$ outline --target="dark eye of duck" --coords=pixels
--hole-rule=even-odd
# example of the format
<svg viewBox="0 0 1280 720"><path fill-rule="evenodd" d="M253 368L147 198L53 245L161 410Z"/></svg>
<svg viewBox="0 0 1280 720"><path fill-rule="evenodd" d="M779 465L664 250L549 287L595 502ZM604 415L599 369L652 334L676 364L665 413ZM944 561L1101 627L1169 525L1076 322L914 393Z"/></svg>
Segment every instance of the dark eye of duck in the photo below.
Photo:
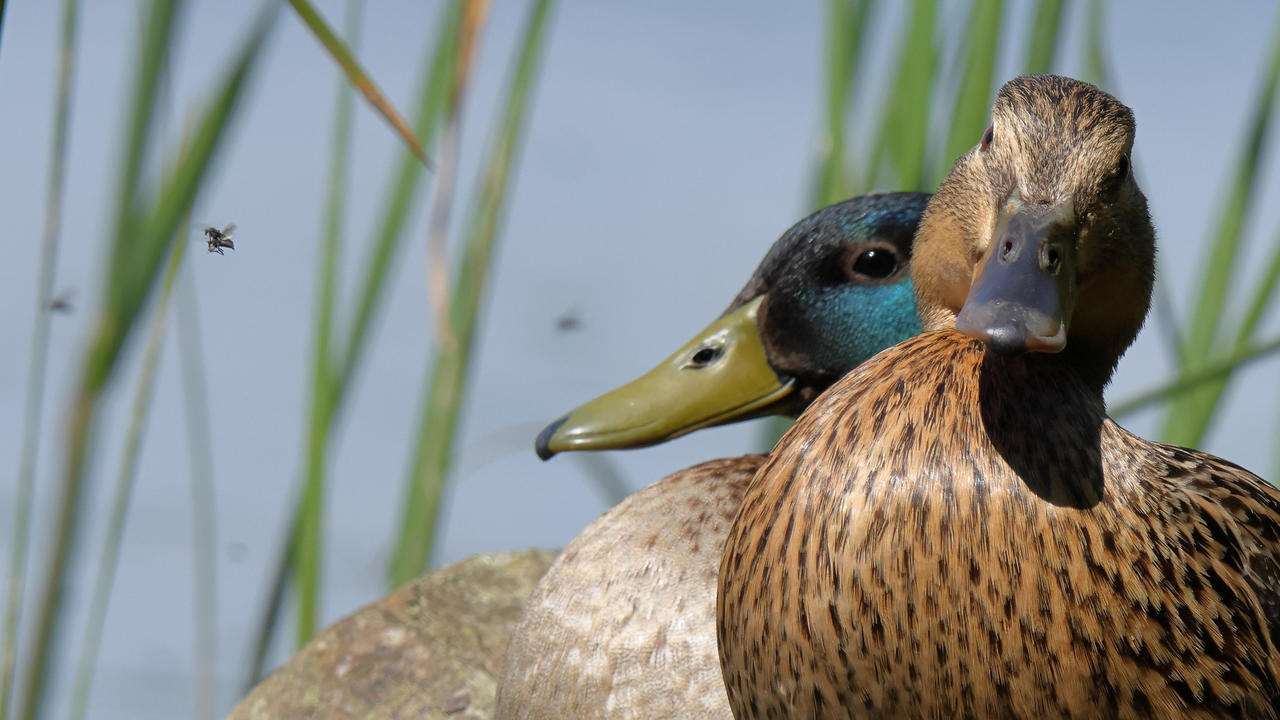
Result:
<svg viewBox="0 0 1280 720"><path fill-rule="evenodd" d="M1111 193L1117 192L1122 187L1129 177L1131 170L1131 162L1127 153L1120 157L1113 172L1103 180L1101 187L1104 192Z"/></svg>
<svg viewBox="0 0 1280 720"><path fill-rule="evenodd" d="M723 347L704 345L694 352L687 365L696 368L701 368L706 366L720 358L723 352Z"/></svg>
<svg viewBox="0 0 1280 720"><path fill-rule="evenodd" d="M889 277L898 269L899 261L896 253L891 249L883 247L876 247L864 250L854 257L851 269L855 278L880 280Z"/></svg>
<svg viewBox="0 0 1280 720"><path fill-rule="evenodd" d="M979 147L981 151L987 151L990 147L993 140L993 126L989 126L983 135Z"/></svg>

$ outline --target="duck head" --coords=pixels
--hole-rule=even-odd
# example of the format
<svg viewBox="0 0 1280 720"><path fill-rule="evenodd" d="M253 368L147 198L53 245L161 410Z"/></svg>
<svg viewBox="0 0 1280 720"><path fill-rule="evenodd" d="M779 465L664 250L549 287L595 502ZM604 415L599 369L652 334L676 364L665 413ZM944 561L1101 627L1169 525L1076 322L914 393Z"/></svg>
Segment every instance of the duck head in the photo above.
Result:
<svg viewBox="0 0 1280 720"><path fill-rule="evenodd" d="M634 448L657 444L701 428L772 414L796 414L831 383L875 353L921 331L908 272L913 234L930 196L919 193L885 193L854 198L819 210L792 227L778 240L723 315L653 369L633 382L584 404L551 424L538 435L534 448L544 460L562 451Z"/></svg>
<svg viewBox="0 0 1280 720"><path fill-rule="evenodd" d="M912 274L924 329L951 327L981 340L996 353L1060 353L1100 390L1139 331L1150 305L1155 259L1154 232L1144 197L1132 176L1130 159L1135 129L1132 110L1090 84L1063 77L1041 75L1020 77L1001 87L993 107L991 125L977 146L958 159L927 210L918 232Z"/></svg>

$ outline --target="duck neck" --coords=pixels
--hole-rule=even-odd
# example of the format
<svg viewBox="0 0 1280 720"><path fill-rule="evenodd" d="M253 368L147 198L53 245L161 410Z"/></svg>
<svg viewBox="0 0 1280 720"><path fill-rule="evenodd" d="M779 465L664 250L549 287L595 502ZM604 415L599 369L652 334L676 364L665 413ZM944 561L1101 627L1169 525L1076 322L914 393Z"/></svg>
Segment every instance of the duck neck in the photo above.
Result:
<svg viewBox="0 0 1280 720"><path fill-rule="evenodd" d="M1105 415L1101 390L1111 370L1094 367L1081 368L1071 356L1032 353L1008 356L985 349L977 379L979 412L990 444L1030 491L1055 505L1087 509L1103 497L1103 477L1100 449L1100 438Z"/></svg>
<svg viewBox="0 0 1280 720"><path fill-rule="evenodd" d="M1025 362L1032 363L1041 362L1047 365L1065 367L1080 380L1097 399L1101 403L1105 387L1110 381L1118 362L1119 356L1101 348L1093 347L1085 342L1073 339L1063 351L1055 356L1028 353L1025 357Z"/></svg>
<svg viewBox="0 0 1280 720"><path fill-rule="evenodd" d="M926 405L939 406L933 387L946 389L944 405L952 405L952 411L934 415L937 425L917 428L925 435L936 436L945 446L963 437L963 455L973 459L976 474L973 479L990 492L1001 486L1014 493L1029 492L1056 506L1087 509L1103 499L1100 441L1105 415L1101 393L1095 382L1082 376L1068 356L1037 354L1002 355L988 349L982 342L952 329L921 336L918 349L911 350L916 368L930 367L916 392L926 392L932 399ZM907 407L919 406L919 397L907 401ZM924 462L926 458L916 458L912 463Z"/></svg>

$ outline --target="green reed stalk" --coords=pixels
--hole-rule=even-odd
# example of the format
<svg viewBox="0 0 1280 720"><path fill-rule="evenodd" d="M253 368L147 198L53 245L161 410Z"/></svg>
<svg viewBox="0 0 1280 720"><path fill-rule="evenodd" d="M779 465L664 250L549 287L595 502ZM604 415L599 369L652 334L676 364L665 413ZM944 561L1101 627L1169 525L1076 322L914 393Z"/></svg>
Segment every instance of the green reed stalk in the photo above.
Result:
<svg viewBox="0 0 1280 720"><path fill-rule="evenodd" d="M1234 340L1224 340L1221 329L1228 324L1226 307L1229 288L1237 279L1236 268L1247 214L1260 192L1260 163L1267 153L1276 98L1280 85L1280 15L1278 17L1271 45L1267 72L1256 96L1247 135L1238 152L1234 177L1224 196L1213 242L1205 248L1206 255L1183 355L1182 370L1193 370L1205 364L1224 343L1230 350L1237 350L1250 340L1257 320L1268 303L1270 292L1265 282L1257 296L1264 299L1260 305L1256 299ZM1224 379L1181 397L1169 408L1161 438L1172 444L1191 446L1199 444L1211 421L1228 381Z"/></svg>
<svg viewBox="0 0 1280 720"><path fill-rule="evenodd" d="M904 34L896 65L897 70L893 81L887 89L883 118L864 187L884 186L884 182L877 182L883 160L887 157L892 169L893 180L887 187L894 189L913 190L923 187L931 102L939 53L936 31L937 0L912 0L910 17L903 30Z"/></svg>
<svg viewBox="0 0 1280 720"><path fill-rule="evenodd" d="M193 568L194 661L193 696L193 718L200 720L211 719L215 711L216 689L217 612L216 551L216 495L214 490L211 422L194 277L188 268L186 280L181 285L178 297L178 331L180 366L183 379L191 489Z"/></svg>
<svg viewBox="0 0 1280 720"><path fill-rule="evenodd" d="M370 104L392 127L418 159L425 165L431 166L431 161L411 129L390 101L358 63L352 51L328 26L318 11L306 0L289 0L290 4L301 19L314 34L344 72L351 87L357 88Z"/></svg>
<svg viewBox="0 0 1280 720"><path fill-rule="evenodd" d="M525 123L526 109L538 68L553 3L549 0L538 0L527 22L512 83L506 94L500 129L491 151L464 245L464 253L451 306L451 316L456 342L437 351L421 410L412 472L409 479L402 527L390 572L391 584L396 587L421 573L429 564L444 483L449 468L479 308L507 194L514 160Z"/></svg>
<svg viewBox="0 0 1280 720"><path fill-rule="evenodd" d="M338 82L334 113L334 132L331 142L331 162L316 292L316 315L312 356L311 407L306 445L304 492L301 503L295 557L298 581L298 611L295 643L300 646L313 636L317 625L320 568L322 563L322 535L326 453L333 406L332 330L336 290L337 262L349 180L353 96L351 81L347 79ZM362 5L359 0L347 0L344 30L354 53L359 51Z"/></svg>
<svg viewBox="0 0 1280 720"><path fill-rule="evenodd" d="M1051 72L1064 25L1062 21L1063 0L1040 0L1037 4L1031 31L1028 37L1027 48L1023 67L1025 72L1032 74Z"/></svg>
<svg viewBox="0 0 1280 720"><path fill-rule="evenodd" d="M30 543L33 488L43 417L44 392L54 288L69 140L69 125L80 8L79 0L63 0L59 45L54 116L39 269L38 274L31 349L25 396L23 434L15 493L9 564L6 585L3 637L3 654L0 660L0 720L7 720L10 711L14 682L27 555ZM0 26L3 22L4 2L0 0Z"/></svg>
<svg viewBox="0 0 1280 720"><path fill-rule="evenodd" d="M976 0L970 7L967 30L961 42L966 51L960 83L956 96L943 162L939 164L938 180L956 158L978 143L988 123L987 116L993 94L996 62L1000 36L1003 7L1003 0Z"/></svg>
<svg viewBox="0 0 1280 720"><path fill-rule="evenodd" d="M132 117L126 128L125 154L118 189L117 217L104 298L100 303L99 319L86 353L83 372L69 412L66 467L57 493L54 527L56 533L46 565L37 612L33 650L26 664L26 686L20 718L34 719L43 704L46 679L50 676L51 652L62 617L61 606L78 529L84 479L89 466L102 396L116 368L122 347L136 324L145 302L159 279L159 265L169 249L184 208L190 205L239 99L276 15L270 2L211 104L202 115L189 144L183 148L176 164L159 186L163 189L152 203L143 202L140 177L154 115L157 81L178 8L176 0L154 0L150 7L136 74Z"/></svg>
<svg viewBox="0 0 1280 720"><path fill-rule="evenodd" d="M117 569L120 550L129 503L135 483L142 440L154 393L156 377L165 337L165 326L172 289L184 252L185 243L177 242L170 257L149 331L128 423L121 460L109 508L89 610L71 695L71 708L68 717L77 720L86 715L106 614Z"/></svg>
<svg viewBox="0 0 1280 720"><path fill-rule="evenodd" d="M828 0L827 11L826 83L824 100L825 133L820 143L819 172L814 204L816 208L834 203L855 193L854 182L847 171L846 117L853 97L862 55L872 0Z"/></svg>

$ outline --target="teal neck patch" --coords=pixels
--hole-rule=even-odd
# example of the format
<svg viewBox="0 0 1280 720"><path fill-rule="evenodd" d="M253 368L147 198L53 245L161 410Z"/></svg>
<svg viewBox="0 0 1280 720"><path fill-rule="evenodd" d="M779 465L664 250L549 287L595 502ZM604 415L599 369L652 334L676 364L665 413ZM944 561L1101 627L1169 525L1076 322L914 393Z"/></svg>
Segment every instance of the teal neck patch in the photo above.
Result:
<svg viewBox="0 0 1280 720"><path fill-rule="evenodd" d="M805 309L813 333L809 359L815 366L832 374L844 374L882 350L917 334L922 330L909 277L904 279L890 285L829 288L816 294L815 301Z"/></svg>

